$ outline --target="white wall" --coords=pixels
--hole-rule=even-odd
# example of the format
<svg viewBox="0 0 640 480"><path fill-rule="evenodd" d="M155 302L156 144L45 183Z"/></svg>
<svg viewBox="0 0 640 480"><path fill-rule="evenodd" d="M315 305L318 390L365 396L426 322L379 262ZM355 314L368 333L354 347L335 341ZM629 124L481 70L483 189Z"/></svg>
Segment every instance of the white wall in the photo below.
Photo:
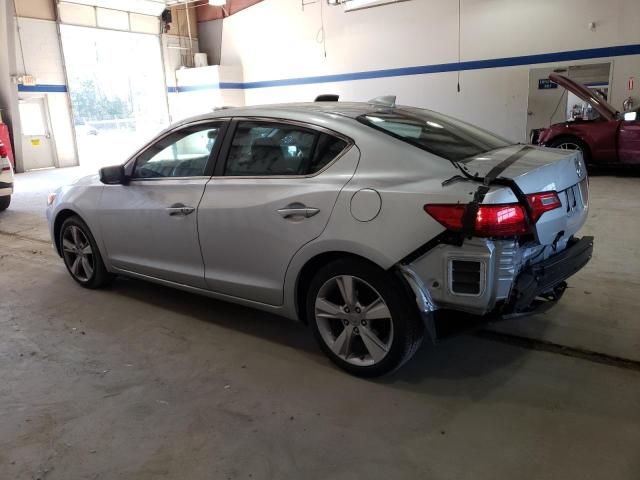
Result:
<svg viewBox="0 0 640 480"><path fill-rule="evenodd" d="M318 40L321 36L320 2L300 8L300 0L266 0L224 19L221 64L242 66L245 82L316 76L457 62L458 2L441 0L415 0L346 13L340 8L323 5L327 56ZM533 2L529 0L462 0L461 62L640 43L640 2L636 0L573 0ZM514 140L523 141L527 138L526 123L529 65L466 71L461 74L461 93L457 93L457 76L455 72L282 87L247 89L245 95L247 104L312 100L318 93L339 93L343 100L365 100L382 94L397 94L398 102L435 109L478 124ZM626 82L631 73L640 79L640 55L603 59L613 61L612 100L618 109L626 95ZM569 64L593 63L593 59L569 62ZM593 21L597 24L594 32L586 26Z"/></svg>
<svg viewBox="0 0 640 480"><path fill-rule="evenodd" d="M66 85L62 56L60 49L56 24L52 21L26 18L17 18L17 25L20 30L21 43L18 39L18 34L16 30L16 61L18 74L26 73L36 77L37 85L51 85L62 86ZM56 150L57 162L56 166L63 167L77 165L78 161L73 130L71 111L68 94L64 92L45 93L41 92L18 92L18 98L42 97L46 98Z"/></svg>
<svg viewBox="0 0 640 480"><path fill-rule="evenodd" d="M223 20L221 19L197 23L199 24L197 28L198 34L200 50L208 55L208 65L219 65L220 61L223 23Z"/></svg>
<svg viewBox="0 0 640 480"><path fill-rule="evenodd" d="M220 89L220 83L235 83L242 82L241 71L234 67L221 67L217 65L213 65L205 67L176 70L176 88L169 95L169 100L172 122L176 122L184 118L213 111L214 109L226 106L244 106L244 91L239 89Z"/></svg>

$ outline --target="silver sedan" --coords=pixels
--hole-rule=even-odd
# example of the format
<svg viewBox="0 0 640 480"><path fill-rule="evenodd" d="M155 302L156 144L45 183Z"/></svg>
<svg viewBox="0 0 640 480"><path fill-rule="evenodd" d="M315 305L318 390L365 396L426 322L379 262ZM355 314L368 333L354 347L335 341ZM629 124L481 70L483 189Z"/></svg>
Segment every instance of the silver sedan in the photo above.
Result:
<svg viewBox="0 0 640 480"><path fill-rule="evenodd" d="M106 285L116 274L138 278L279 314L308 324L331 361L355 375L374 376L395 370L412 356L425 335L434 341L442 332L439 325L447 312L462 312L484 318L526 314L554 304L566 289L566 279L587 263L592 253L593 238L576 238L588 212L588 180L580 153L513 144L471 125L428 110L397 106L392 98L386 97L366 103L320 102L222 110L187 120L166 130L121 165L102 169L99 176L87 177L50 195L47 214L53 241L74 281L90 289Z"/></svg>

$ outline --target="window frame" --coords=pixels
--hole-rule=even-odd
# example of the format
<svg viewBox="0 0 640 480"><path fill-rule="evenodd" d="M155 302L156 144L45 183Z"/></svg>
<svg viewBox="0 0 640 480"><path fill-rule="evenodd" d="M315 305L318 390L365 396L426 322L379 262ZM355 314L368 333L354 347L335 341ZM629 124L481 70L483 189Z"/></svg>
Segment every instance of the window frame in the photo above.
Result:
<svg viewBox="0 0 640 480"><path fill-rule="evenodd" d="M197 121L178 125L171 129L166 131L152 140L134 154L125 164L125 171L130 182L134 182L184 180L207 179L211 178L219 155L226 140L229 129L230 118L216 118ZM216 141L214 147L210 153L206 165L204 175L194 176L170 177L153 177L139 178L133 177L136 165L140 157L157 144L169 136L197 126L203 126L204 131L207 126L216 127L220 126L220 141Z"/></svg>
<svg viewBox="0 0 640 480"><path fill-rule="evenodd" d="M355 143L350 137L325 127L320 126L301 121L275 117L248 116L246 117L233 117L231 120L227 130L221 151L216 161L213 176L216 180L227 179L302 179L317 177L329 168L350 150ZM224 174L232 145L238 126L242 122L261 122L274 124L282 124L296 126L318 135L323 133L334 137L345 142L346 146L329 162L319 170L311 174L303 175L237 175L233 176Z"/></svg>

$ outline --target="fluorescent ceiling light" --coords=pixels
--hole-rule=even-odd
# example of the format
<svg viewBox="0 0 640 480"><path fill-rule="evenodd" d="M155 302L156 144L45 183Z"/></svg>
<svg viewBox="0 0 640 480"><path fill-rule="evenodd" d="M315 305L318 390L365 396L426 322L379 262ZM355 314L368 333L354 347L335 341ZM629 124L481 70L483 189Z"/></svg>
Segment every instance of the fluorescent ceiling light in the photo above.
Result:
<svg viewBox="0 0 640 480"><path fill-rule="evenodd" d="M209 5L214 6L225 6L226 4L226 0L209 0Z"/></svg>

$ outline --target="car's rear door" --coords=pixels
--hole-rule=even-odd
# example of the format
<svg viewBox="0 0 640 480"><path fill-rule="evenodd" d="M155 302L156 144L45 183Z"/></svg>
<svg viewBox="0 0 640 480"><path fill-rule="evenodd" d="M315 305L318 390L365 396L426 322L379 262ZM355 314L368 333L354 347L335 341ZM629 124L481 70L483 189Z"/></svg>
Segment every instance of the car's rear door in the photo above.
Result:
<svg viewBox="0 0 640 480"><path fill-rule="evenodd" d="M208 288L215 292L273 305L282 304L284 279L288 264L298 249L321 234L327 223L340 191L355 172L359 158L359 151L349 140L336 133L304 124L272 119L239 119L234 121L224 149L226 154L216 165L216 173L207 185L198 212L198 226Z"/></svg>
<svg viewBox="0 0 640 480"><path fill-rule="evenodd" d="M219 152L227 121L208 121L190 124L170 132L141 152L126 169L131 171L131 180L125 185L105 185L101 199L100 217L101 231L111 265L119 269L191 286L205 288L203 263L198 240L196 212L206 185L212 174L214 157Z"/></svg>

